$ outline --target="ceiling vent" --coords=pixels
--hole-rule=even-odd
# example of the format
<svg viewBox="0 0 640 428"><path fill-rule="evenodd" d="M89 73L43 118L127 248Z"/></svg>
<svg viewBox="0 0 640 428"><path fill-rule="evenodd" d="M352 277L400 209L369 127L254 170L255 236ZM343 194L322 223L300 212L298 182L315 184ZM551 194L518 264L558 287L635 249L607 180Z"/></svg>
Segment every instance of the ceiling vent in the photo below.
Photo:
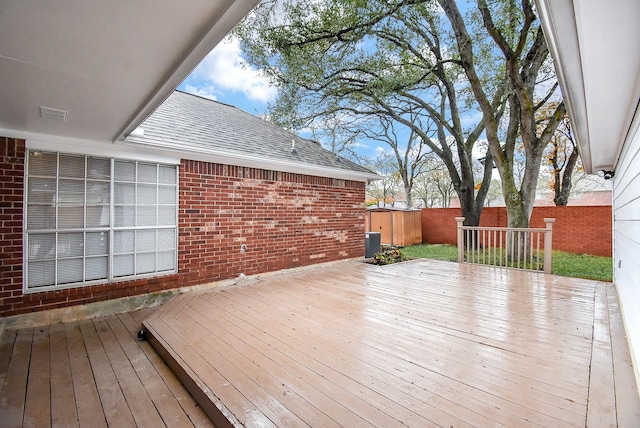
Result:
<svg viewBox="0 0 640 428"><path fill-rule="evenodd" d="M40 106L40 116L43 118L47 118L63 122L66 122L67 120L68 111L56 109L48 107Z"/></svg>

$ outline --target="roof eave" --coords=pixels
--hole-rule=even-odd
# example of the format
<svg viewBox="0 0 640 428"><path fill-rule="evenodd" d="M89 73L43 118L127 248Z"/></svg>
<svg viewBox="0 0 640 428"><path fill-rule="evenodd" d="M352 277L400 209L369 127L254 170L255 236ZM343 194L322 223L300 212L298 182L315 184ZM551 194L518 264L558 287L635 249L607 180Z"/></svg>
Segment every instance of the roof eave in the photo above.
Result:
<svg viewBox="0 0 640 428"><path fill-rule="evenodd" d="M634 122L640 98L640 56L631 54L637 51L637 41L640 37L640 27L636 21L640 13L640 3L636 0L619 0L614 7L600 0L535 0L550 51L555 61L557 74L572 123L573 130L583 158L585 170L590 173L601 170L614 170L620 159L621 152L633 134Z"/></svg>
<svg viewBox="0 0 640 428"><path fill-rule="evenodd" d="M199 39L185 54L183 58L179 59L168 76L157 87L150 91L150 95L138 111L113 138L113 142L122 141L146 119L182 82L198 65L202 60L232 29L260 0L248 0L241 2L234 2L220 19L213 25Z"/></svg>
<svg viewBox="0 0 640 428"><path fill-rule="evenodd" d="M156 144L151 144L133 136L131 136L121 144L136 146L146 146L153 149L178 154L182 159L195 160L199 160L209 162L255 168L274 170L284 172L301 174L356 181L368 183L383 178L379 175L372 172L363 172L311 164L303 162L293 162L285 160L255 156L247 154L218 150L214 151L204 150L195 150L188 147L185 147L178 150L174 148L162 147Z"/></svg>
<svg viewBox="0 0 640 428"><path fill-rule="evenodd" d="M564 101L571 120L575 137L578 143L584 167L588 173L592 173L592 165L583 74L575 16L573 8L572 1L542 0L535 0L542 27L549 50L554 60L557 75L563 94ZM576 57L571 60L565 60L565 56L571 54Z"/></svg>

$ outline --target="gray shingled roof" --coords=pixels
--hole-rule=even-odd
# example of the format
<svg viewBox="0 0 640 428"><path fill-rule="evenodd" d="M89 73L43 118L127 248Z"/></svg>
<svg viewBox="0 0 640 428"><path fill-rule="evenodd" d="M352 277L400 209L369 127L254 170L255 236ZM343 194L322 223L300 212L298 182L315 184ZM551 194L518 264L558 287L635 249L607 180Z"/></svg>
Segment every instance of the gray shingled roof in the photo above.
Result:
<svg viewBox="0 0 640 428"><path fill-rule="evenodd" d="M341 171L348 172L348 177L360 178L364 181L378 177L375 173L344 158L340 157L325 149L317 142L303 138L232 106L175 90L140 126L144 131L144 135L130 135L125 141L129 143L142 144L159 148L173 150L192 154L187 158L194 158L193 154L201 153L213 156L224 154L226 158L237 156L239 160L250 158L264 161L266 169L277 169L274 165L290 165L296 170L312 167L314 172L308 173L314 175L321 170L326 170L325 176L341 176ZM292 141L295 141L295 152L292 151Z"/></svg>

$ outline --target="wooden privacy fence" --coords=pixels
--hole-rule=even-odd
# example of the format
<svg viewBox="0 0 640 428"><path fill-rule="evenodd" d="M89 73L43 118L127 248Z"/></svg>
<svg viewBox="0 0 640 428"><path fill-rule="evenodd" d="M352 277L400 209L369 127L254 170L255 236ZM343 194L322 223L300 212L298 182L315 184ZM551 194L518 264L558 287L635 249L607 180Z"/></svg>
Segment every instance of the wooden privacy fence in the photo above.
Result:
<svg viewBox="0 0 640 428"><path fill-rule="evenodd" d="M457 229L458 262L485 264L530 270L541 270L541 265L545 273L551 273L552 259L552 228L555 218L544 218L546 228L520 228L496 227L464 226L464 217L456 217Z"/></svg>

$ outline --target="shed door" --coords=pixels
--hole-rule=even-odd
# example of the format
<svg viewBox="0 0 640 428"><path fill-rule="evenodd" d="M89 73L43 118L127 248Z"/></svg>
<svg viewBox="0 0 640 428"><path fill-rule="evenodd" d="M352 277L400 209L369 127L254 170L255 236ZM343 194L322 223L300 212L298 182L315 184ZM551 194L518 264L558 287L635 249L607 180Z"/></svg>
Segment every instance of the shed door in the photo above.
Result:
<svg viewBox="0 0 640 428"><path fill-rule="evenodd" d="M371 219L370 232L381 232L381 244L389 245L393 245L392 238L392 212L371 212Z"/></svg>

